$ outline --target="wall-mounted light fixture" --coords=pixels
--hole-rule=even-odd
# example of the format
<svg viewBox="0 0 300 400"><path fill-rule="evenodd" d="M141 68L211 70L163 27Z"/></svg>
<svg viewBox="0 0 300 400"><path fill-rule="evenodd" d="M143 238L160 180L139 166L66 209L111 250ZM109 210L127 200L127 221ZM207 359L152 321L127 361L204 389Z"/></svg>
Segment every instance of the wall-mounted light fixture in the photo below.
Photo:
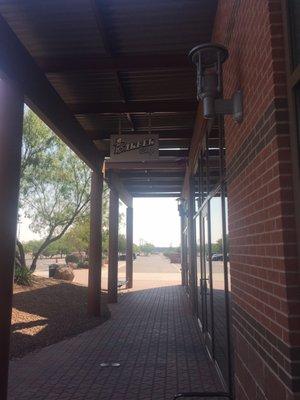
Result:
<svg viewBox="0 0 300 400"><path fill-rule="evenodd" d="M209 43L197 46L192 49L188 55L197 68L197 99L203 101L203 107L204 117L208 119L212 119L218 114L224 114L222 115L232 114L235 121L237 122L241 122L243 118L243 112L242 91L236 91L231 99L223 99L223 90L222 86L223 82L222 69L222 64L228 59L228 50L220 44Z"/></svg>

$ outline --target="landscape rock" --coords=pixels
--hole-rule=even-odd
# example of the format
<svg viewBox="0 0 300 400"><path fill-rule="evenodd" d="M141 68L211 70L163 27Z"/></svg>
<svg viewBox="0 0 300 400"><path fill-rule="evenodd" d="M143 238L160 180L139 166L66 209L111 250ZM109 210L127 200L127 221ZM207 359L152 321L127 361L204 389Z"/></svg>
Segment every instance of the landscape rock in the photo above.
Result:
<svg viewBox="0 0 300 400"><path fill-rule="evenodd" d="M55 270L54 277L54 279L57 279L69 281L73 281L74 277L73 269L71 267L67 266L61 266Z"/></svg>

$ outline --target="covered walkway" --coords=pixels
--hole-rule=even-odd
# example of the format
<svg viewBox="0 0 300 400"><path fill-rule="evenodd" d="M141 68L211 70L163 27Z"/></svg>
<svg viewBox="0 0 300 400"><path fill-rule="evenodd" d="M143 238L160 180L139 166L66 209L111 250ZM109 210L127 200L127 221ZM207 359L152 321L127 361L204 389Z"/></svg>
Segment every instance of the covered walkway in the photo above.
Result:
<svg viewBox="0 0 300 400"><path fill-rule="evenodd" d="M120 303L112 306L112 318L100 326L75 337L45 348L22 359L11 361L10 368L9 400L15 400L66 400L113 399L118 400L153 399L157 400L170 399L179 391L220 389L214 369L200 340L196 320L192 315L184 287L175 285L130 292L120 296ZM119 367L102 367L100 363L120 363Z"/></svg>

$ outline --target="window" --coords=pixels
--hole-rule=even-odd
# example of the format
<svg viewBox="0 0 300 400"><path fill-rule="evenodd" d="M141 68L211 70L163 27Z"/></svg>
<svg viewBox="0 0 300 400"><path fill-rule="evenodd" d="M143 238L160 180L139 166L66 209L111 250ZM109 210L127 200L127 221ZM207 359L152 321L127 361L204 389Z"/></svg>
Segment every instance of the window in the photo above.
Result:
<svg viewBox="0 0 300 400"><path fill-rule="evenodd" d="M225 150L223 132L223 118L220 117L206 134L198 164L198 186L197 196L199 200L194 219L196 227L197 257L197 277L196 281L197 303L197 315L207 348L215 362L226 387L231 393L232 374L230 318L230 285L229 278L230 272L228 250L227 205L225 159Z"/></svg>

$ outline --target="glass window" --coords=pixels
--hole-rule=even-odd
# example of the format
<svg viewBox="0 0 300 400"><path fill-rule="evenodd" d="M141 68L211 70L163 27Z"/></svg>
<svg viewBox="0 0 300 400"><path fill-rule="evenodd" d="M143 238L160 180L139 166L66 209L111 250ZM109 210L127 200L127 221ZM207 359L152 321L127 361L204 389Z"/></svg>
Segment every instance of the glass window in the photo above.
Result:
<svg viewBox="0 0 300 400"><path fill-rule="evenodd" d="M290 7L290 15L291 33L292 45L293 61L294 67L295 67L300 64L300 1L298 0L291 0L289 1Z"/></svg>

